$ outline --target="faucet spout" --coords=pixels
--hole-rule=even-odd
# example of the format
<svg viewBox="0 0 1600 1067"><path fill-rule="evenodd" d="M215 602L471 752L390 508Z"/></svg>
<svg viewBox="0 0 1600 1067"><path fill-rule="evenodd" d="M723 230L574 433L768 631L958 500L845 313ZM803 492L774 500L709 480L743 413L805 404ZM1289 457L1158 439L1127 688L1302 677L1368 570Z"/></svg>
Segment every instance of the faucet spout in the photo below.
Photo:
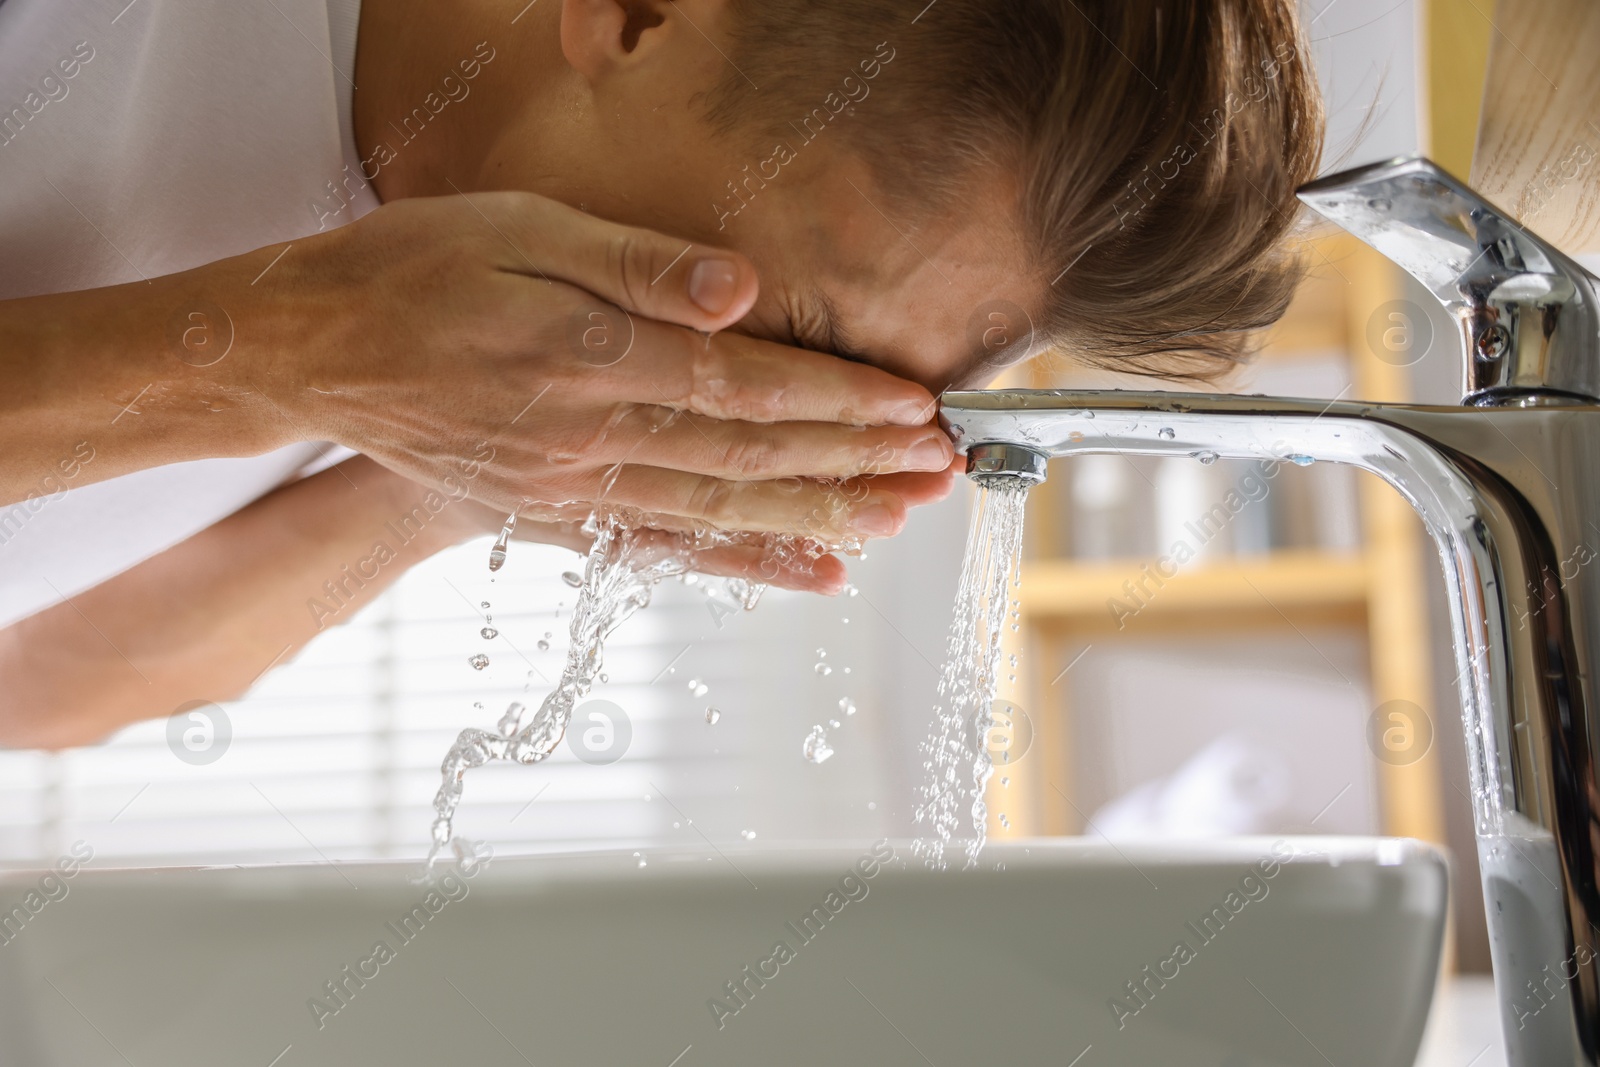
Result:
<svg viewBox="0 0 1600 1067"><path fill-rule="evenodd" d="M1513 1065L1597 1067L1600 1057L1600 743L1600 546L1600 407L1585 402L1543 406L1419 406L1155 392L1042 390L947 393L940 418L974 471L984 462L1019 463L1018 450L1041 458L1094 453L1253 459L1273 463L1341 462L1369 471L1392 485L1417 510L1438 549L1446 580L1463 709L1473 811L1503 1024Z"/></svg>
<svg viewBox="0 0 1600 1067"><path fill-rule="evenodd" d="M1600 691L1600 439L1600 280L1432 163L1412 157L1332 175L1300 189L1300 199L1388 257L1427 287L1460 326L1465 399L1457 408L1141 392L1014 391L946 393L941 418L974 473L1043 477L1044 458L1094 452L1355 465L1384 479L1416 508L1437 547L1445 574L1462 699L1473 810L1495 973L1510 1062L1517 1067L1600 1067Z"/></svg>

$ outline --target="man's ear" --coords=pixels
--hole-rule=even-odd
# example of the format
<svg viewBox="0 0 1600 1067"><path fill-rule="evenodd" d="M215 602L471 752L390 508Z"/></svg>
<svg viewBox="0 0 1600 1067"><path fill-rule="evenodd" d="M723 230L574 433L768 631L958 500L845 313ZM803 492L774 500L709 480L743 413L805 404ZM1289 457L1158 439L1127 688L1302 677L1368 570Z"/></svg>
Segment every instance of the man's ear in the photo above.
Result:
<svg viewBox="0 0 1600 1067"><path fill-rule="evenodd" d="M663 44L675 29L670 10L671 0L562 0L560 33L563 53L569 64L591 83L609 71L638 62Z"/></svg>

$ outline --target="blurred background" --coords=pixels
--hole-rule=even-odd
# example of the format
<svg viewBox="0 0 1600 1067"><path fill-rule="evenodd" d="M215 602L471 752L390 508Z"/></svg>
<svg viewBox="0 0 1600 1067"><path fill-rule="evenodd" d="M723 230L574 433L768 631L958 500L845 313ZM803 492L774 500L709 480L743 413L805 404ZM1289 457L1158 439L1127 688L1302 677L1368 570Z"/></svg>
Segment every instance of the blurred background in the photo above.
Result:
<svg viewBox="0 0 1600 1067"><path fill-rule="evenodd" d="M1488 970L1455 683L1438 561L1408 506L1367 475L1326 465L1179 462L1104 456L1060 462L1030 501L1017 667L1003 694L1015 710L1008 761L991 786L992 833L1013 835L1200 836L1239 833L1406 834L1448 845L1457 863L1450 967L1471 974ZM586 764L565 747L539 768L490 767L468 776L458 831L491 843L497 854L709 841L726 850L764 839L868 839L915 834L911 815L972 499L966 483L949 502L917 513L905 535L850 563L856 593L831 600L769 591L755 612L739 611L714 584L671 581L608 645L606 680L592 696L612 702L615 763ZM360 616L264 676L246 698L131 728L97 747L56 754L0 751L0 862L18 865L54 857L82 838L105 864L327 861L424 856L440 759L460 728L493 725L510 700L539 701L562 666L575 591L561 577L581 562L566 550L514 544L505 568L491 577L486 540L434 558ZM1468 172L1490 21L1473 0L1316 0L1306 15L1331 114L1327 170L1423 150L1461 176ZM1235 390L1310 397L1455 403L1459 398L1455 329L1424 292L1352 239L1315 231L1305 242L1311 273L1293 309ZM1013 371L1007 385L1152 386L1045 363ZM820 764L802 757L803 741L819 725L835 754ZM1180 541L1196 558L1173 569ZM483 639L486 613L500 636Z"/></svg>

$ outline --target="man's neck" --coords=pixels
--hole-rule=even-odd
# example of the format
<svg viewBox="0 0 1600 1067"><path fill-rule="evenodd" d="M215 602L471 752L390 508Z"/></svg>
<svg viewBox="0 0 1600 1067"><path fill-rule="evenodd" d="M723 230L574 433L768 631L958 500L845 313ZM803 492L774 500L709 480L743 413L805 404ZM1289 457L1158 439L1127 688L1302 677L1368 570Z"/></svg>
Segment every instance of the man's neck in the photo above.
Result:
<svg viewBox="0 0 1600 1067"><path fill-rule="evenodd" d="M383 201L530 184L527 177L499 174L502 142L513 136L533 148L555 131L562 109L550 106L560 90L557 80L568 70L560 55L558 4L531 5L519 13L496 0L388 0L363 4L357 46L353 125L364 173Z"/></svg>

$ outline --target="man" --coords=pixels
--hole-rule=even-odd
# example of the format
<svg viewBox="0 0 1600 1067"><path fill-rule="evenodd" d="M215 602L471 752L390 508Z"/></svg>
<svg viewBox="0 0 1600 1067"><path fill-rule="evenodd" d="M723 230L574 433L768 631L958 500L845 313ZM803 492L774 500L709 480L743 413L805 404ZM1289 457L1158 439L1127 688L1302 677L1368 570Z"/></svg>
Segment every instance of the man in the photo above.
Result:
<svg viewBox="0 0 1600 1067"><path fill-rule="evenodd" d="M522 514L520 533L568 543L596 503L635 509L665 531L705 524L844 542L898 531L908 508L949 491L952 451L932 421L932 394L1053 345L1103 366L1205 380L1242 358L1247 332L1281 315L1295 278L1282 244L1294 218L1293 188L1316 173L1321 116L1290 0L936 0L603 0L299 1L201 10L162 0L6 0L0 24L0 130L0 380L0 497L31 504L0 540L0 738L11 744L72 745L190 700L237 694L286 646L299 647L327 623L304 604L335 575L353 610L426 555ZM764 576L798 588L837 590L844 571L829 557ZM735 547L700 562L708 571L758 573L760 550Z"/></svg>

